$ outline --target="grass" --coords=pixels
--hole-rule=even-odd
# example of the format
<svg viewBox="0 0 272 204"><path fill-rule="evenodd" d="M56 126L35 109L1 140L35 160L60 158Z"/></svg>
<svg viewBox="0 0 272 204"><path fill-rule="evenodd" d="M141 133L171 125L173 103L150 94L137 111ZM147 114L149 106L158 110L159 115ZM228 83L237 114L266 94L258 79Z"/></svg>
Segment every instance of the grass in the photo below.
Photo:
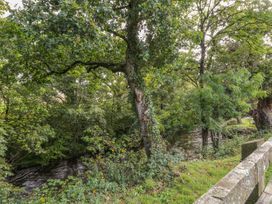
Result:
<svg viewBox="0 0 272 204"><path fill-rule="evenodd" d="M238 164L240 160L240 156L236 156L221 160L205 160L201 161L185 162L175 167L175 172L181 172L168 187L164 188L159 185L154 185L150 191L150 189L144 192L137 192L137 189L129 193L130 195L128 198L124 199L124 203L130 203L134 204L139 203L143 204L162 203L169 203L173 204L178 203L188 204L192 203L203 194L223 177L233 168Z"/></svg>
<svg viewBox="0 0 272 204"><path fill-rule="evenodd" d="M270 164L266 172L265 173L265 183L267 186L268 182L272 179L272 165Z"/></svg>
<svg viewBox="0 0 272 204"><path fill-rule="evenodd" d="M216 153L212 150L208 152L206 160L189 161L185 161L171 167L174 177L162 179L163 180L155 180L148 178L139 184L133 187L125 187L112 192L91 192L89 186L79 183L81 185L72 184L59 193L61 194L56 197L54 189L46 189L45 199L42 191L31 198L25 198L24 203L32 204L37 203L47 203L49 204L58 203L62 204L73 203L83 204L84 203L131 204L165 204L163 203L176 204L180 203L185 204L191 204L203 194L205 193L239 163L240 161L241 144L249 140L255 139L259 137L268 138L272 135L270 134L256 134L240 136L233 134L232 139L225 140L220 146L220 150ZM266 172L266 184L272 177L272 164ZM249 119L243 121L243 125L247 127L251 127L252 123ZM43 198L47 202L41 202L39 198ZM101 186L100 180L95 186ZM54 196L47 192L46 191L53 192ZM73 202L69 202L71 197L73 198Z"/></svg>
<svg viewBox="0 0 272 204"><path fill-rule="evenodd" d="M75 185L70 188L68 187L65 192L66 194L62 194L65 198L61 202L53 196L49 194L44 197L40 194L22 203L35 204L40 204L45 203L49 204L58 203L64 204L73 203L90 203L123 204L163 204L167 203L172 204L191 204L203 194L206 192L240 162L240 156L239 156L230 157L218 160L203 160L182 162L172 167L173 172L175 176L174 179L169 179L167 183L164 181L156 181L150 178L145 180L141 185L126 189L122 192L117 193L101 194L102 197L93 197L92 202L89 202L91 197L85 201L73 202L68 201L70 197L70 193L75 194L72 198L83 196L89 196L90 189L83 187L86 190L79 190L83 185ZM43 202L39 201L42 199L46 201Z"/></svg>

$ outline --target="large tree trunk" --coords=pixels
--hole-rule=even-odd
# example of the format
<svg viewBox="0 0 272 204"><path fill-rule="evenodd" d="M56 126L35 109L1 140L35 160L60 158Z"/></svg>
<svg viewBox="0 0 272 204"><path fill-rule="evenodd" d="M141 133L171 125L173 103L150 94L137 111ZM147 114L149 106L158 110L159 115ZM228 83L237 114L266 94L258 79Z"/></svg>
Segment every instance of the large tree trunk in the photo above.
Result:
<svg viewBox="0 0 272 204"><path fill-rule="evenodd" d="M205 104L202 93L201 92L200 99L200 117L202 125L201 131L202 139L202 148L204 151L207 147L208 146L209 130L207 126L207 122L206 117L204 114ZM200 44L201 51L200 55L201 54L199 66L199 73L200 77L199 81L200 87L202 90L204 87L204 82L203 78L205 73L205 62L206 54L205 37L205 33L203 27L201 27L201 30L204 34Z"/></svg>
<svg viewBox="0 0 272 204"><path fill-rule="evenodd" d="M154 119L149 99L145 91L145 87L144 80L141 74L140 67L143 66L141 58L141 49L139 37L139 28L141 20L139 14L139 8L140 0L131 0L128 10L127 29L127 44L125 70L126 77L132 94L138 118L140 129L140 134L143 141L144 146L147 156L150 157L154 149L159 148L158 145L161 141L159 132Z"/></svg>
<svg viewBox="0 0 272 204"><path fill-rule="evenodd" d="M156 125L154 122L153 116L149 106L150 106L148 98L145 94L145 91L144 86L141 81L142 81L137 74L134 69L133 66L128 65L128 70L127 79L131 92L132 93L136 111L138 118L140 129L140 134L143 141L145 151L148 157L150 157L152 152L152 143L156 142L154 137L156 133L154 129Z"/></svg>
<svg viewBox="0 0 272 204"><path fill-rule="evenodd" d="M257 109L252 112L253 117L256 126L259 131L272 130L272 96L270 96L263 99L259 99L257 107Z"/></svg>
<svg viewBox="0 0 272 204"><path fill-rule="evenodd" d="M144 146L145 150L147 156L150 157L153 152L153 150L157 150L162 147L161 144L162 144L161 137L154 118L153 114L152 105L150 99L145 90L145 83L143 78L139 70L137 60L133 51L135 49L127 49L127 56L125 68L125 72L129 87L131 91L133 100L139 123L140 129L140 134L143 141Z"/></svg>

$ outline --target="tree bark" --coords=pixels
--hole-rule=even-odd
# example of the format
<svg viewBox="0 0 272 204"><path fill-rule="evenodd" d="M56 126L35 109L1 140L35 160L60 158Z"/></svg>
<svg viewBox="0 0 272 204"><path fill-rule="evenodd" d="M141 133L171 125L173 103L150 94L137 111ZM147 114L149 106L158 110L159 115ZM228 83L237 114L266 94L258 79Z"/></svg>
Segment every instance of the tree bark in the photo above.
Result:
<svg viewBox="0 0 272 204"><path fill-rule="evenodd" d="M150 157L152 153L151 149L152 147L153 138L151 138L153 133L152 129L155 124L153 124L153 119L152 114L150 111L149 102L148 104L148 99L145 94L145 92L143 86L139 80L140 80L137 75L132 64L128 64L126 68L127 70L127 79L133 98L137 115L139 123L140 129L140 134L143 141L145 151L147 156Z"/></svg>
<svg viewBox="0 0 272 204"><path fill-rule="evenodd" d="M272 96L270 96L263 99L259 99L256 110L252 111L253 118L256 126L259 131L263 131L272 130Z"/></svg>
<svg viewBox="0 0 272 204"><path fill-rule="evenodd" d="M200 98L200 118L202 125L201 133L202 135L202 147L203 151L208 145L209 130L207 126L207 122L204 114L205 104L205 102L202 95L204 93L201 93ZM203 77L205 73L205 65L206 53L205 38L205 34L204 29L205 28L201 27L201 30L203 34L203 39L202 39L200 44L201 54L199 65L199 75L200 79L199 80L200 88L203 89L204 85Z"/></svg>
<svg viewBox="0 0 272 204"><path fill-rule="evenodd" d="M220 132L211 131L211 137L213 148L216 152L219 148L220 140L222 136Z"/></svg>
<svg viewBox="0 0 272 204"><path fill-rule="evenodd" d="M139 15L139 0L131 0L130 4L128 8L127 29L127 43L126 60L124 70L133 98L138 119L140 128L140 134L143 141L145 151L147 156L150 157L154 148L161 142L159 132L154 119L150 101L146 93L144 80L141 74L140 67L142 66L140 57L141 55L140 41L138 37L139 33L140 16Z"/></svg>
<svg viewBox="0 0 272 204"><path fill-rule="evenodd" d="M202 141L202 149L204 150L208 145L209 132L208 128L203 128L201 129Z"/></svg>

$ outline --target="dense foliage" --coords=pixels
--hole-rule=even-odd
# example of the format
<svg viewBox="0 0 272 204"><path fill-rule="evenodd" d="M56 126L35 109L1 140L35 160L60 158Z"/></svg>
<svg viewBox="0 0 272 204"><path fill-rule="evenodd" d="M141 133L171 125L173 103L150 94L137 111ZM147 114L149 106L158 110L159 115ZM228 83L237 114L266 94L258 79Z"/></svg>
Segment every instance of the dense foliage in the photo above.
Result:
<svg viewBox="0 0 272 204"><path fill-rule="evenodd" d="M21 8L13 9L4 0L0 0L0 183L0 203L10 203L23 194L6 182L6 178L22 169L33 167L50 168L62 161L82 159L86 168L84 175L73 177L63 181L51 180L39 191L33 193L30 203L68 203L78 199L84 203L111 201L113 195L121 192L128 187L142 185L146 189L153 188L155 181L163 181L163 185L168 185L176 175L174 166L186 158L183 147L176 148L175 143L182 140L191 131L197 132L196 137L201 136L203 156L214 158L237 154L237 147L243 139L232 135L244 132L237 129L244 117L253 117L257 129L261 132L272 130L271 52L272 2L264 0L257 1L193 0L189 1L147 0L113 0L109 1L95 0L24 0ZM249 129L255 131L254 123L249 122ZM209 139L212 144L212 149L208 147ZM226 143L222 142L227 138L231 140ZM234 121L236 126L229 126Z"/></svg>

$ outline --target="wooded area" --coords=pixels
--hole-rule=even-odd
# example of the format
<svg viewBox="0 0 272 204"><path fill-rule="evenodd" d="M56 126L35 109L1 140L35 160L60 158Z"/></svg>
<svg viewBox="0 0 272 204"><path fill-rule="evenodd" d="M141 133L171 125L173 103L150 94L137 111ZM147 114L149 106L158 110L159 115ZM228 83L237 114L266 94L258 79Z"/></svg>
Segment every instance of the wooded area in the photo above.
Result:
<svg viewBox="0 0 272 204"><path fill-rule="evenodd" d="M272 128L272 0L22 0L22 7L13 8L4 0L0 0L0 179L0 203L115 203L114 198L119 197L117 203L134 203L119 195L125 189L134 189L140 186L145 186L143 192L149 192L153 182L160 185L159 189L169 186L179 174L175 168L181 162L193 159L216 159L236 155L241 141L249 137L266 137ZM185 154L183 146L176 147L189 134L198 139L199 146L190 148L194 155L192 158ZM43 174L41 181L34 186L41 189L32 192L32 182L27 192L18 187L32 174L37 182L37 174ZM64 160L66 164L65 171L60 173L65 180L50 180L58 177L51 171ZM47 185L42 189L41 184ZM173 203L167 201L161 203Z"/></svg>

